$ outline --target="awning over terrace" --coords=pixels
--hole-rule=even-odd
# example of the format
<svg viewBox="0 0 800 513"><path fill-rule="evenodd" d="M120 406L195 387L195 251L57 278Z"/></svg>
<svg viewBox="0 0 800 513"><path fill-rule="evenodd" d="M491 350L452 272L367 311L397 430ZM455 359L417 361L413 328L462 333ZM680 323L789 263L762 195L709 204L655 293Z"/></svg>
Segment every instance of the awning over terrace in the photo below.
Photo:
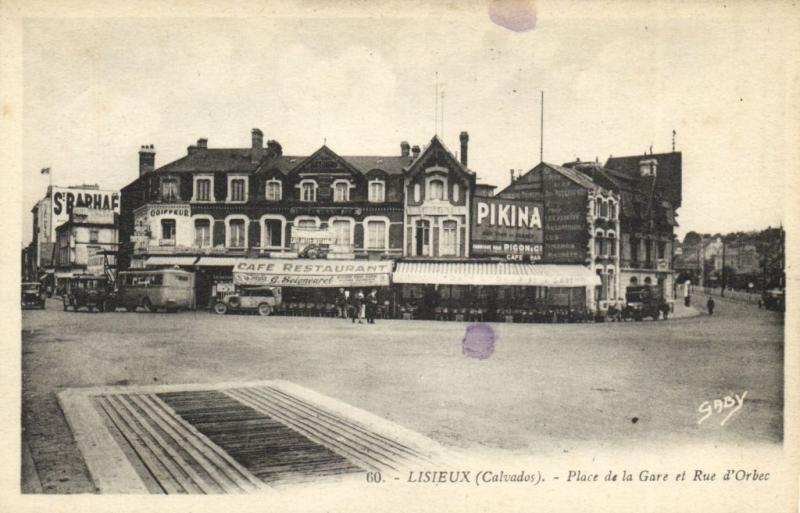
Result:
<svg viewBox="0 0 800 513"><path fill-rule="evenodd" d="M504 286L580 287L596 286L601 285L600 277L581 265L533 264L497 262L399 262L393 276L393 282L398 283L419 284L463 285Z"/></svg>

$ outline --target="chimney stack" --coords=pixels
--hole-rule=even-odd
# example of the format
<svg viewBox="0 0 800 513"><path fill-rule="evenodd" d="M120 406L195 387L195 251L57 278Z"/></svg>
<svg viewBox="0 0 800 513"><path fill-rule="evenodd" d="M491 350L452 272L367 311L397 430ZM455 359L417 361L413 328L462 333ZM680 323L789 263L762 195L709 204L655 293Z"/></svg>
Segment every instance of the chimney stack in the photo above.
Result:
<svg viewBox="0 0 800 513"><path fill-rule="evenodd" d="M401 149L401 157L408 157L409 155L410 147L408 142L406 141L402 141L400 145Z"/></svg>
<svg viewBox="0 0 800 513"><path fill-rule="evenodd" d="M251 161L256 162L260 161L263 154L263 132L257 128L253 128L251 132L252 136Z"/></svg>
<svg viewBox="0 0 800 513"><path fill-rule="evenodd" d="M142 145L139 151L139 169L140 177L149 172L153 172L155 165L155 152L154 147L151 143L150 145Z"/></svg>
<svg viewBox="0 0 800 513"><path fill-rule="evenodd" d="M510 169L510 183L514 184L513 183L515 180L515 171L512 167L512 169Z"/></svg>
<svg viewBox="0 0 800 513"><path fill-rule="evenodd" d="M460 139L461 155L460 159L461 163L466 168L468 164L468 145L469 137L467 131L462 131L460 134Z"/></svg>
<svg viewBox="0 0 800 513"><path fill-rule="evenodd" d="M412 157L415 159L419 156L420 152L420 148L418 145L414 145L411 149L412 153Z"/></svg>
<svg viewBox="0 0 800 513"><path fill-rule="evenodd" d="M208 145L207 146L208 140L205 138L201 138L197 140L197 145L198 149L205 150L207 149Z"/></svg>

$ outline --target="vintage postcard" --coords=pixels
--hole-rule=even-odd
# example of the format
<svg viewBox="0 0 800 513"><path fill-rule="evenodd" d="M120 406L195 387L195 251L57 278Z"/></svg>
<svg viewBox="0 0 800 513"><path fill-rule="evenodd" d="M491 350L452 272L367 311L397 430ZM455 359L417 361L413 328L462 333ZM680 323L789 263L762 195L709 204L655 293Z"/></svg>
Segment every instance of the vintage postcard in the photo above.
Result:
<svg viewBox="0 0 800 513"><path fill-rule="evenodd" d="M800 70L800 19L796 2L633 1L291 2L253 0L212 2L0 2L3 179L11 213L2 220L4 314L2 511L55 511L798 511L798 496L796 259Z"/></svg>

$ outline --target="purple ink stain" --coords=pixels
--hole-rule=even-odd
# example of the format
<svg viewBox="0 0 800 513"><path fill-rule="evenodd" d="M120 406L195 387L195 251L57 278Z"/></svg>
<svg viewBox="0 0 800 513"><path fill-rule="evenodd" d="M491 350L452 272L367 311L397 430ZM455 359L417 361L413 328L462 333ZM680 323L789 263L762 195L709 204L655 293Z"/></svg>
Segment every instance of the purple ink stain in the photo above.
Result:
<svg viewBox="0 0 800 513"><path fill-rule="evenodd" d="M534 29L537 21L535 8L532 0L493 0L489 6L489 17L495 24L516 32L524 32Z"/></svg>
<svg viewBox="0 0 800 513"><path fill-rule="evenodd" d="M464 337L462 341L462 353L468 357L480 359L487 359L494 353L495 345L496 335L493 329L490 325L482 323L476 323L468 326Z"/></svg>

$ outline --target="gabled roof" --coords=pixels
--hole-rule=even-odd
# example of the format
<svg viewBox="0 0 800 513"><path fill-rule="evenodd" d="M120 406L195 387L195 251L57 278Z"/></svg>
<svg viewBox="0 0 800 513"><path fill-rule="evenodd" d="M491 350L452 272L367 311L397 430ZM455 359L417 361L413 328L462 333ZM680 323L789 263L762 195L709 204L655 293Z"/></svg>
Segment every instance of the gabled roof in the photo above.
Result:
<svg viewBox="0 0 800 513"><path fill-rule="evenodd" d="M592 180L582 173L573 169L564 167L557 165L543 162L539 165L544 165L557 172L579 185L589 190L600 189L599 185L595 184Z"/></svg>
<svg viewBox="0 0 800 513"><path fill-rule="evenodd" d="M462 164L440 139L438 135L434 135L431 140L431 141L413 162L410 163L405 169L406 173L412 172L416 168L417 164L423 161L427 154L431 152L436 145L440 146L461 171L470 176L475 176L475 172L471 170Z"/></svg>

